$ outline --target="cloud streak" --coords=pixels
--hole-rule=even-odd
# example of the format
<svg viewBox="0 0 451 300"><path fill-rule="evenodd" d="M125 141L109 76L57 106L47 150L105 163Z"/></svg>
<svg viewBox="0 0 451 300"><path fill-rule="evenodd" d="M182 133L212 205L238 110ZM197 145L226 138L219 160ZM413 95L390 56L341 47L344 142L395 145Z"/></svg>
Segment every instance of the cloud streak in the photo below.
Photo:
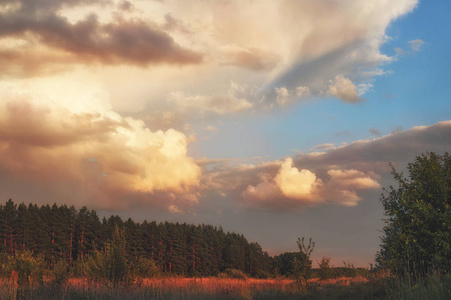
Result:
<svg viewBox="0 0 451 300"><path fill-rule="evenodd" d="M391 177L388 163L392 162L397 166L404 166L416 156L426 151L433 151L441 153L448 150L451 145L451 121L445 121L429 126L422 126L384 136L377 139L357 141L344 146L336 147L328 146L324 152L303 154L281 161L276 161L253 165L245 165L223 168L219 167L205 174L204 183L208 187L225 192L248 207L270 210L288 211L321 205L331 205L356 206L363 200L362 196L365 191L372 191L381 187L380 182L389 182Z"/></svg>

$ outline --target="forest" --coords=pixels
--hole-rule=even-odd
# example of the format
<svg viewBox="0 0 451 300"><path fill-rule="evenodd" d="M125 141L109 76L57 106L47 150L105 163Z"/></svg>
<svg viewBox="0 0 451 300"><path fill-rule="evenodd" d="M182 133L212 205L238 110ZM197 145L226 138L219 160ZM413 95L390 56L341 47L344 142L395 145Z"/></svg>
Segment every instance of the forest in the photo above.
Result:
<svg viewBox="0 0 451 300"><path fill-rule="evenodd" d="M52 269L55 264L62 260L70 267L81 265L96 251L102 251L112 238L114 228L122 229L125 242L127 261L132 264L143 258L154 262L159 273L170 275L203 276L215 276L227 269L238 270L249 276L257 278L266 278L273 274L287 275L293 271L294 262L306 260L306 256L299 252L285 253L275 257L270 257L257 242L248 242L243 235L231 232L209 225L196 225L163 222L147 221L138 223L129 218L125 221L116 215L100 219L96 211L84 207L78 210L73 207L53 205L17 204L10 200L0 206L0 233L1 237L0 252L13 258L18 251L29 251L42 256L48 268Z"/></svg>

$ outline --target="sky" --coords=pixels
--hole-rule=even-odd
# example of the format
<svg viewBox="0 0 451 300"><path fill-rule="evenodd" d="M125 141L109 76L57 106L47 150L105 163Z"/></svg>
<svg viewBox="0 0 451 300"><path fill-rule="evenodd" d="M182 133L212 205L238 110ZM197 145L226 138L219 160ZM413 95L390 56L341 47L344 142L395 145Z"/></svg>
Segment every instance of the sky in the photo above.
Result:
<svg viewBox="0 0 451 300"><path fill-rule="evenodd" d="M2 201L48 204L65 204L97 210L102 217L115 214L138 221L148 220L211 224L245 235L248 240L257 242L272 255L295 250L297 237L311 237L317 244L312 256L314 264L323 256L330 256L335 267L349 261L357 266L369 266L379 248L384 212L379 199L383 188L394 184L389 163L401 171L420 154L427 151L442 153L451 147L451 75L449 1L385 0L119 0L3 0L0 4L0 194Z"/></svg>

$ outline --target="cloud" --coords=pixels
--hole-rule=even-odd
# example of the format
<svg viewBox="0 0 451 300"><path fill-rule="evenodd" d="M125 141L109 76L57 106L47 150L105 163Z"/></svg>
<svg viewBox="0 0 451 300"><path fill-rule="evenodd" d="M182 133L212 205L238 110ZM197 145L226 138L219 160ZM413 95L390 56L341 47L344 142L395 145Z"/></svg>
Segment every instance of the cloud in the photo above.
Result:
<svg viewBox="0 0 451 300"><path fill-rule="evenodd" d="M282 107L286 106L287 105L291 102L290 92L288 90L285 86L281 86L283 87L275 88L276 98L277 104Z"/></svg>
<svg viewBox="0 0 451 300"><path fill-rule="evenodd" d="M225 53L225 60L224 65L230 65L247 69L254 71L267 71L272 70L276 66L280 59L278 56L273 53L264 51L254 48L248 49L241 49L231 50Z"/></svg>
<svg viewBox="0 0 451 300"><path fill-rule="evenodd" d="M413 10L417 4L417 0L385 1L377 4L363 0L349 2L320 0L252 1L214 1L192 0L188 9L184 1L90 1L78 0L56 1L51 0L27 1L6 0L0 4L0 59L4 76L27 77L46 75L89 67L93 71L111 73L118 78L110 88L112 94L123 88L132 73L136 81L152 78L151 83L137 87L135 101L140 103L143 110L177 111L177 102L166 102L168 93L179 92L188 97L203 97L207 107L224 106L211 103L233 102L244 98L252 107L249 112L290 105L303 98L333 95L352 104L369 89L372 78L385 73L383 67L395 59L380 52L380 48L388 39L385 32L390 23ZM254 88L255 92L233 99L229 94L229 80ZM128 107L128 98L116 100L116 107ZM246 109L230 110L221 108L216 111L240 112ZM137 72L135 66L144 67L146 72ZM281 92L286 89L287 97L276 92L276 88Z"/></svg>
<svg viewBox="0 0 451 300"><path fill-rule="evenodd" d="M284 36L288 40L293 42L286 48L291 50L287 54L287 63L268 86L270 88L285 86L289 91L294 90L300 84L309 88L313 96L333 95L346 102L355 103L367 89L356 89L355 86L368 85L372 77L386 73L381 67L395 59L380 52L380 48L388 39L385 33L387 26L398 17L413 10L417 6L417 1L384 2L376 5L370 4L366 1L341 2L333 1L286 1L279 7L281 24L285 30Z"/></svg>
<svg viewBox="0 0 451 300"><path fill-rule="evenodd" d="M41 55L40 60L34 60L35 65L45 65L34 70L39 70L48 64L77 63L128 64L143 66L162 63L181 65L188 64L197 64L202 62L202 54L184 48L177 44L172 37L157 25L137 18L130 18L118 17L106 23L100 21L98 16L93 10L79 21L72 23L58 12L59 6L75 6L89 3L85 1L40 1L36 2L24 1L14 2L8 0L6 4L19 3L16 9L5 12L0 11L0 38L3 42L3 51L12 49L19 55L26 59L25 53L38 53L43 50L49 55ZM23 43L22 47L13 47L18 43ZM122 2L124 7L129 2ZM56 54L56 60L51 58ZM62 56L65 60L57 59Z"/></svg>
<svg viewBox="0 0 451 300"><path fill-rule="evenodd" d="M321 181L317 181L315 174L308 170L303 170L299 171L296 167L293 166L293 162L291 158L287 158L281 166L279 172L275 178L275 181L282 192L286 197L298 200L308 199L317 185L321 185Z"/></svg>
<svg viewBox="0 0 451 300"><path fill-rule="evenodd" d="M219 164L216 168L205 171L204 182L204 189L214 188L230 195L247 207L270 210L287 211L321 205L357 206L363 199L368 191L380 190L382 184L392 184L391 170L388 164L392 162L398 169L404 167L418 155L427 151L442 153L449 150L451 146L451 121L444 121L433 125L414 127L408 130L393 133L376 139L356 141L347 145L336 147L327 147L322 153L305 153L286 159L282 162L276 161L246 165L231 166Z"/></svg>
<svg viewBox="0 0 451 300"><path fill-rule="evenodd" d="M396 55L400 57L409 54L413 54L416 52L420 51L423 46L426 43L422 40L420 39L416 39L408 42L408 47L409 45L410 50L405 50L399 47L397 47L394 49L396 53Z"/></svg>
<svg viewBox="0 0 451 300"><path fill-rule="evenodd" d="M256 185L249 185L241 194L248 205L255 207L261 206L272 209L283 210L315 206L329 203L333 203L346 206L355 206L363 199L358 196L356 191L378 188L380 187L379 183L367 174L356 170L346 170L332 169L327 172L327 176L322 180L317 178L316 174L309 170L303 169L300 171L294 166L292 158L287 158L280 166L279 170L275 176L268 173L259 173L260 182Z"/></svg>
<svg viewBox="0 0 451 300"><path fill-rule="evenodd" d="M22 182L26 190L25 182L32 180L34 186L46 186L47 193L58 190L61 185L68 185L72 187L63 194L68 203L89 204L97 208L123 209L137 203L167 207L176 204L179 208L196 206L199 196L196 191L200 181L201 170L187 154L187 137L181 133L172 129L153 132L146 128L142 121L128 117L122 117L110 111L74 112L62 105L49 101L23 100L17 99L2 103L0 107L0 174L9 176L17 182ZM71 193L74 188L79 189L84 197L80 199L73 199Z"/></svg>
<svg viewBox="0 0 451 300"><path fill-rule="evenodd" d="M310 96L311 94L310 89L308 87L304 86L300 86L296 87L296 95L300 98L305 98Z"/></svg>
<svg viewBox="0 0 451 300"><path fill-rule="evenodd" d="M353 82L350 79L346 78L342 75L337 75L330 83L328 93L336 97L345 102L354 103L362 100L357 93L357 89Z"/></svg>
<svg viewBox="0 0 451 300"><path fill-rule="evenodd" d="M416 39L408 42L409 46L412 50L412 51L416 52L420 51L422 46L426 43L420 39Z"/></svg>
<svg viewBox="0 0 451 300"><path fill-rule="evenodd" d="M369 129L369 132L374 135L379 136L381 135L381 132L378 130L374 128L370 128L372 129Z"/></svg>
<svg viewBox="0 0 451 300"><path fill-rule="evenodd" d="M230 96L204 96L200 95L192 96L186 96L181 92L171 92L168 98L168 101L172 102L181 108L186 108L199 109L202 111L208 111L213 112L219 114L234 113L247 110L252 108L252 104L245 99L241 99Z"/></svg>
<svg viewBox="0 0 451 300"><path fill-rule="evenodd" d="M178 110L184 111L182 110L192 111L201 116L211 113L220 115L236 113L247 111L254 107L254 104L247 100L246 98L252 97L253 89L245 85L240 85L232 81L231 80L228 90L226 94L195 95L188 96L180 91L170 92L167 99L167 102L176 104Z"/></svg>
<svg viewBox="0 0 451 300"><path fill-rule="evenodd" d="M334 134L337 136L345 136L350 134L351 133L347 130L343 130L345 131L337 132Z"/></svg>

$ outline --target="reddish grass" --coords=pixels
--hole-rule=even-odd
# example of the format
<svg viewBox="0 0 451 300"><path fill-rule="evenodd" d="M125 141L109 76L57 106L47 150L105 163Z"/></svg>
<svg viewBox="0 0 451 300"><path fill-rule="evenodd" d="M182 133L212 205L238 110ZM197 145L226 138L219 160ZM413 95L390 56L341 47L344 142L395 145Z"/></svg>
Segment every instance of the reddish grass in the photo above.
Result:
<svg viewBox="0 0 451 300"><path fill-rule="evenodd" d="M156 299L197 299L197 297L204 299L225 299L253 299L255 295L281 295L300 295L306 291L304 287L294 280L284 278L266 279L233 279L212 277L202 278L164 277L162 278L156 278L136 279L134 283L120 288L119 293L126 295L138 295L140 297L153 297ZM67 283L62 286L61 292L61 296L66 296L72 293L81 293L80 295L97 297L104 294L107 299L113 291L101 282L94 282L84 278L70 278ZM311 287L342 286L348 286L354 283L365 283L369 281L362 277L349 278L343 277L339 278L326 280L312 279L308 280L307 285ZM9 295L11 296L4 299L13 299L17 288L17 283L13 280L16 278L4 278L0 283L0 294ZM38 299L45 299L45 297L35 297L34 294L29 294Z"/></svg>

